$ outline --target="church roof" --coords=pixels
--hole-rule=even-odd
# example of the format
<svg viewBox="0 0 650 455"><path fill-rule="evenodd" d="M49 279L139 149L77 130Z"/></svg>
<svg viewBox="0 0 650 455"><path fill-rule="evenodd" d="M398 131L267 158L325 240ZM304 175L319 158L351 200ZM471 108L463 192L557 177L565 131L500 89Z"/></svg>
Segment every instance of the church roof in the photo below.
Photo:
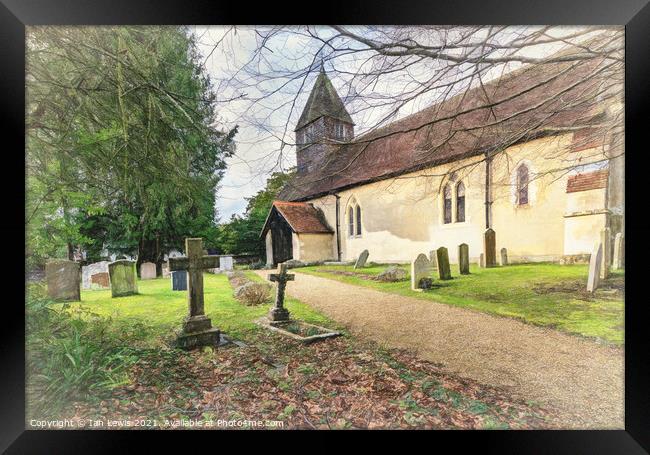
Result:
<svg viewBox="0 0 650 455"><path fill-rule="evenodd" d="M569 193L606 188L608 177L608 170L604 169L596 171L574 175L568 178L566 192Z"/></svg>
<svg viewBox="0 0 650 455"><path fill-rule="evenodd" d="M352 124L354 124L342 101L323 69L318 76L305 106L296 126L295 131L323 116L328 116Z"/></svg>
<svg viewBox="0 0 650 455"><path fill-rule="evenodd" d="M490 152L496 152L514 144L526 142L542 136L564 133L580 126L597 122L601 118L602 102L597 99L598 81L589 76L598 75L605 63L593 60L581 60L547 64L527 65L499 79L467 91L340 145L332 145L320 164L312 172L296 175L278 194L279 199L293 201L306 200L372 182Z"/></svg>
<svg viewBox="0 0 650 455"><path fill-rule="evenodd" d="M265 234L273 212L274 207L287 222L294 233L333 233L333 230L328 226L319 210L311 204L303 202L292 202L275 200L273 206L261 232L261 237Z"/></svg>

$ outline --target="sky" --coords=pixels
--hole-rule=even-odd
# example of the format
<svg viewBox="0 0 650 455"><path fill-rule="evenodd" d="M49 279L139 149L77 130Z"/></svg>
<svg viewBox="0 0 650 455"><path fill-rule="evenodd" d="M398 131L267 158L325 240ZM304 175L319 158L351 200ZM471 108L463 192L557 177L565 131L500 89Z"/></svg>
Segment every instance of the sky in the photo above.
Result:
<svg viewBox="0 0 650 455"><path fill-rule="evenodd" d="M263 188L271 172L287 169L295 165L295 149L290 145L282 142L293 142L293 127L302 111L321 64L316 54L319 43L296 29L287 29L265 44L263 59L257 53L261 39L253 27L209 26L194 26L189 29L195 35L203 63L214 84L217 95L217 126L225 129L238 125L238 132L235 137L236 149L235 155L227 160L227 169L217 192L216 206L220 222L227 222L233 214L242 214L246 207L247 199ZM363 80L344 77L368 65L367 55L355 53L350 56L343 55L325 63L325 69L331 77L333 84L344 101L355 123L355 136L363 133L369 125L376 126L383 121L391 110L383 104L392 92L408 90L408 81L430 76L432 69L430 60L424 65L414 65L408 68L409 78L404 78L403 74L390 75L371 85ZM402 117L432 104L440 94L434 92L427 96L420 96L407 103L390 120ZM530 48L528 55L536 56L558 51L558 45ZM255 70L270 77L265 80L253 79L241 69L254 62ZM285 76L305 68L311 68L303 77L288 82ZM326 38L334 34L333 30L323 27L316 30L319 36ZM521 66L510 63L507 68L495 71L491 78ZM521 32L522 28L512 27L509 33L513 36ZM558 34L568 34L574 29L558 29ZM260 97L270 92L270 96Z"/></svg>

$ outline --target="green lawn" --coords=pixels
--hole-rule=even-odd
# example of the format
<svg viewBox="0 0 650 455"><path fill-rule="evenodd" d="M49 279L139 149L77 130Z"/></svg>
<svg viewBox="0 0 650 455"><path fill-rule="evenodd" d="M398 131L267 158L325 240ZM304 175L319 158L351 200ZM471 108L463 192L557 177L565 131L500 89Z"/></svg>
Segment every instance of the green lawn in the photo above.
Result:
<svg viewBox="0 0 650 455"><path fill-rule="evenodd" d="M105 316L109 316L118 323L142 324L151 332L164 335L164 339L172 339L175 331L181 329L182 321L188 312L187 291L171 291L170 278L158 278L151 280L138 281L139 295L112 298L110 290L84 290L81 294L82 303L73 305L81 305L92 312ZM238 302L233 296L233 292L225 274L204 274L204 289L205 313L212 319L213 325L235 338L244 339L257 327L254 322L258 318L265 315L271 307L271 303L259 306L246 306ZM294 318L317 324L331 324L331 321L295 299L287 298L284 302ZM252 280L262 280L259 276L251 272L246 273Z"/></svg>
<svg viewBox="0 0 650 455"><path fill-rule="evenodd" d="M393 283L384 283L368 279L384 270L388 266L370 263L368 267L355 271L352 266L316 266L301 268L300 271L352 284L364 286L387 292L440 302L501 316L518 318L528 323L555 328L570 333L593 337L618 345L624 344L624 272L616 271L592 297L585 291L588 269L587 265L525 264L485 269L472 265L470 269L470 275L459 276L457 266L452 265L452 281L434 280L434 288L428 291L418 292L410 290L410 280ZM355 275L336 274L332 272L351 272ZM399 265L403 267L409 273L409 265Z"/></svg>

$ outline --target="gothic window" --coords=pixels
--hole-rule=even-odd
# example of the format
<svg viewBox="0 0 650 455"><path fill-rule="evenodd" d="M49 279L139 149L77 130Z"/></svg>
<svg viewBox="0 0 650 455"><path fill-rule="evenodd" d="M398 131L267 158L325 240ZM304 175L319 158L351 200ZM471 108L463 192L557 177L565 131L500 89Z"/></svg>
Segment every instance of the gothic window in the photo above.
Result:
<svg viewBox="0 0 650 455"><path fill-rule="evenodd" d="M447 224L452 222L452 200L451 189L449 185L445 185L443 192L444 223Z"/></svg>
<svg viewBox="0 0 650 455"><path fill-rule="evenodd" d="M516 190L517 200L517 205L524 205L528 204L529 196L528 192L529 180L529 171L526 165L523 164L518 167L517 172Z"/></svg>
<svg viewBox="0 0 650 455"><path fill-rule="evenodd" d="M348 222L349 236L353 236L354 234L354 208L350 205L348 212Z"/></svg>
<svg viewBox="0 0 650 455"><path fill-rule="evenodd" d="M361 210L360 206L357 205L356 210L356 225L357 223L356 230L356 235L361 235Z"/></svg>
<svg viewBox="0 0 650 455"><path fill-rule="evenodd" d="M456 222L465 222L465 188L463 183L459 182L456 187Z"/></svg>
<svg viewBox="0 0 650 455"><path fill-rule="evenodd" d="M336 124L335 125L335 137L339 139L344 139L345 137L345 125L341 124L342 123L338 123Z"/></svg>

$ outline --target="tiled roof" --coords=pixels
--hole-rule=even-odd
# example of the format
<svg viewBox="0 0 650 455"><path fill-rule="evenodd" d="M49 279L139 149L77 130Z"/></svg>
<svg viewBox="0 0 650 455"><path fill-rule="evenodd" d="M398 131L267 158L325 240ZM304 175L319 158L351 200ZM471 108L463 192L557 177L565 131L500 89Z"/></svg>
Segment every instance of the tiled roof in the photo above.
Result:
<svg viewBox="0 0 650 455"><path fill-rule="evenodd" d="M606 187L608 178L608 169L575 175L568 177L566 192L569 193L604 188Z"/></svg>
<svg viewBox="0 0 650 455"><path fill-rule="evenodd" d="M316 81L301 115L295 129L297 130L320 117L327 116L352 124L354 124L352 119L346 109L338 94L324 71L321 71L316 80Z"/></svg>
<svg viewBox="0 0 650 455"><path fill-rule="evenodd" d="M598 121L603 104L596 99L598 77L589 77L601 70L603 61L584 60L566 62L525 66L497 80L472 89L341 145L331 144L330 150L312 172L297 175L283 188L278 197L284 200L294 201L307 200L333 192L489 152L496 152L512 145Z"/></svg>
<svg viewBox="0 0 650 455"><path fill-rule="evenodd" d="M311 204L302 202L295 202L279 201L275 200L273 205L290 226L295 233L333 233L333 230L327 225L321 212Z"/></svg>

